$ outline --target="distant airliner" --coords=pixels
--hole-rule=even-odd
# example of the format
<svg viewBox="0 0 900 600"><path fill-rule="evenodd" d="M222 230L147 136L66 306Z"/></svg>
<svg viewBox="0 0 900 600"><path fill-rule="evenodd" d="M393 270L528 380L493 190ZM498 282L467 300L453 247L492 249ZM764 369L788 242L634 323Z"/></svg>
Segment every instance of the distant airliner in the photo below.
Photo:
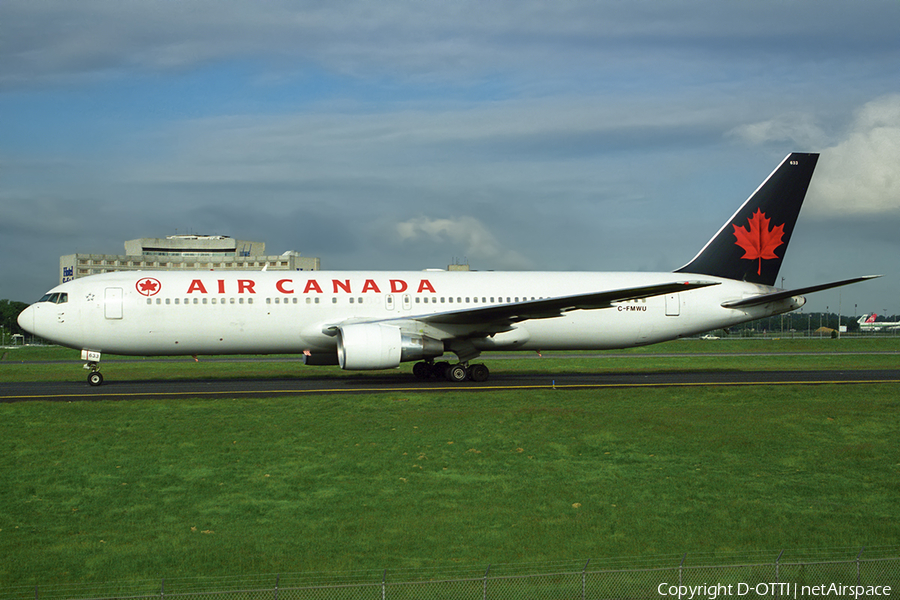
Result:
<svg viewBox="0 0 900 600"><path fill-rule="evenodd" d="M594 350L633 347L671 340L794 310L806 303L803 294L858 282L875 276L860 277L794 290L773 287L819 155L791 153L687 265L671 273L619 272L284 272L170 271L112 272L78 279L59 285L21 313L17 321L26 331L64 346L81 349L91 386L103 383L99 362L102 354L146 355L197 355L298 353L308 365L338 365L347 370L389 369L407 361L417 361L412 372L419 378L443 377L451 381L485 381L490 374L485 364L469 364L484 351ZM456 355L455 362L434 362L447 351Z"/></svg>
<svg viewBox="0 0 900 600"><path fill-rule="evenodd" d="M885 330L887 331L900 329L900 322L876 321L878 314L872 314L870 315L863 315L858 321L861 331L868 332Z"/></svg>

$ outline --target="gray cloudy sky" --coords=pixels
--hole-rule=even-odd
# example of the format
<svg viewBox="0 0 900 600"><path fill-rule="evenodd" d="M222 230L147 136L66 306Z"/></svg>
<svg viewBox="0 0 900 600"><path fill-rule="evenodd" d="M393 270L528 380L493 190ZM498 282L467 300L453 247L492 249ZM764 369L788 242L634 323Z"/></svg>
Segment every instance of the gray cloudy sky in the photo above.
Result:
<svg viewBox="0 0 900 600"><path fill-rule="evenodd" d="M900 2L885 1L801 0L718 1L453 2L57 1L3 0L0 9L0 253L0 297L30 302L58 282L58 256L71 253L122 253L125 239L194 232L265 241L271 254L292 250L321 258L324 269L421 269L466 259L474 269L672 270L686 263L789 151L823 153L781 274L790 288L863 274L884 273L882 280L810 296L809 309L900 313L897 259L900 246Z"/></svg>

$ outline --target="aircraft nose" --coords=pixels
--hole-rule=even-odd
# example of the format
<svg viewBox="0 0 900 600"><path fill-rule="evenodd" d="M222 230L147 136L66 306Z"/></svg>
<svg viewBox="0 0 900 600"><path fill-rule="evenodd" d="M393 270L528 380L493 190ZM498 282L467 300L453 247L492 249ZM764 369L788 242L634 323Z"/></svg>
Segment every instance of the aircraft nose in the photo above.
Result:
<svg viewBox="0 0 900 600"><path fill-rule="evenodd" d="M21 328L29 333L34 334L34 305L29 306L20 313L17 318L17 322Z"/></svg>

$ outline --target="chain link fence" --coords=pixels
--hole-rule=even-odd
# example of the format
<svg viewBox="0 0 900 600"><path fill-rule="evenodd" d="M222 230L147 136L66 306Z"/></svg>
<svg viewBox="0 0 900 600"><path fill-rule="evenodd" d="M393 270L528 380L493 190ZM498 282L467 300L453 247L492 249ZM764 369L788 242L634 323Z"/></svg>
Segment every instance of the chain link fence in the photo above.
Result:
<svg viewBox="0 0 900 600"><path fill-rule="evenodd" d="M579 562L488 565L483 567L461 567L351 572L345 575L330 573L300 573L235 577L163 579L88 585L0 588L0 598L12 600L140 600L405 600L634 599L681 600L733 598L900 598L900 548L885 548L743 554L730 556L694 554L598 560Z"/></svg>

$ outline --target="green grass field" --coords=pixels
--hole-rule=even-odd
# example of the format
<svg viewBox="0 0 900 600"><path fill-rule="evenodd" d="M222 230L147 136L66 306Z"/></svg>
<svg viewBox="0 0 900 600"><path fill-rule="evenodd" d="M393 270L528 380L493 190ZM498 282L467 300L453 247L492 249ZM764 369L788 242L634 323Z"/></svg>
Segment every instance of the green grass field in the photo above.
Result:
<svg viewBox="0 0 900 600"><path fill-rule="evenodd" d="M288 397L263 399L51 403L34 401L0 406L0 587L206 576L515 563L694 552L715 553L777 549L896 545L900 530L900 385L766 386L591 391L462 392ZM741 352L778 351L779 357L703 356L705 352L736 352L728 343L680 342L654 347L657 352L685 352L685 357L658 357L647 349L617 358L486 360L495 371L558 369L622 370L796 368L895 368L898 355L868 353L898 350L899 342L803 341L825 352L847 352L847 356L793 356L789 353L817 351L785 341L738 346ZM83 378L76 355L59 357L60 350L33 351L27 359L17 348L0 360L0 381ZM317 376L324 372L294 363L217 363L176 360L162 368L181 377L201 377L254 376ZM160 362L109 362L103 372L124 379L159 377Z"/></svg>

